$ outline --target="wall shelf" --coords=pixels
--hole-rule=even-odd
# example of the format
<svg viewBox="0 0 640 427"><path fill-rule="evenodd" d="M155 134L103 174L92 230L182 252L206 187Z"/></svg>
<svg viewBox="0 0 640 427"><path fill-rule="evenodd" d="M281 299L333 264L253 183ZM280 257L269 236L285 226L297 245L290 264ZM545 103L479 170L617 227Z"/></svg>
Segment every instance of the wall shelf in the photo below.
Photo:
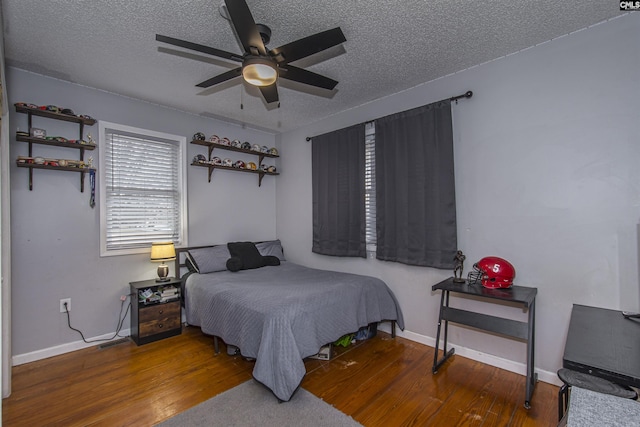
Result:
<svg viewBox="0 0 640 427"><path fill-rule="evenodd" d="M94 144L82 144L70 142L65 142L43 139L45 138L30 137L28 136L16 135L16 141L46 145L78 149L81 150L94 150L97 146Z"/></svg>
<svg viewBox="0 0 640 427"><path fill-rule="evenodd" d="M28 115L28 128L30 132L33 126L33 116L74 123L79 126L79 135L78 140L83 140L84 130L84 125L92 126L96 123L95 119L87 117L82 117L53 112L36 108L32 108L26 107L20 104L15 104L16 112ZM75 149L79 150L79 158L80 162L84 162L84 154L85 150L94 150L97 145L87 143L83 144L75 142L50 140L17 133L16 136L16 141L28 143L28 157L33 158L33 144L44 145ZM29 168L29 190L33 191L33 169L43 169L81 173L81 192L84 192L84 178L86 172L95 171L95 168L81 167L65 167L21 162L17 160L17 167Z"/></svg>
<svg viewBox="0 0 640 427"><path fill-rule="evenodd" d="M208 168L208 182L211 182L211 176L214 169L230 170L230 171L250 173L257 174L259 175L259 186L261 186L262 180L265 175L276 176L280 174L276 172L269 172L260 170L244 169L237 168L220 165L213 165L206 163L191 163L191 166L195 166Z"/></svg>
<svg viewBox="0 0 640 427"><path fill-rule="evenodd" d="M32 184L31 171L34 169L43 169L63 171L73 172L77 172L81 173L81 192L85 191L84 190L84 178L86 172L95 171L95 168L88 168L66 167L56 166L44 165L32 163L17 163L17 167L29 168L30 172L30 179L29 186L32 191Z"/></svg>
<svg viewBox="0 0 640 427"><path fill-rule="evenodd" d="M211 161L213 151L217 148L218 149L246 154L258 156L258 166L259 168L265 158L279 158L279 155L244 149L211 142L204 140L191 140L192 144L204 146L208 148L208 161ZM259 188L265 175L272 176L276 176L280 174L277 172L270 172L263 170L244 169L220 165L216 165L206 162L192 162L190 165L208 168L208 182L211 182L211 176L214 169L219 169L237 172L241 172L257 174L259 178Z"/></svg>

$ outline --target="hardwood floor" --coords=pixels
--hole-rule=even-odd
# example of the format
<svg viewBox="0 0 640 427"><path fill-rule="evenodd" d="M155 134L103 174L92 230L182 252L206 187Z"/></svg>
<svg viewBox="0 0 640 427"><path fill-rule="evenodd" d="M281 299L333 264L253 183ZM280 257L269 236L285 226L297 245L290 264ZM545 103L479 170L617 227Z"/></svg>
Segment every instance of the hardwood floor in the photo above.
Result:
<svg viewBox="0 0 640 427"><path fill-rule="evenodd" d="M3 426L152 426L251 378L253 363L236 356L227 356L221 344L221 355L214 355L212 338L202 334L199 328L186 327L182 335L138 347L130 341L102 349L94 347L19 366L13 368L13 393L3 401ZM557 426L557 387L541 382L537 384L529 410L523 409L525 377L455 355L435 376L431 372L434 349L402 338L393 338L380 331L376 337L337 351L332 361L306 360L307 374L302 383L302 387L367 426Z"/></svg>

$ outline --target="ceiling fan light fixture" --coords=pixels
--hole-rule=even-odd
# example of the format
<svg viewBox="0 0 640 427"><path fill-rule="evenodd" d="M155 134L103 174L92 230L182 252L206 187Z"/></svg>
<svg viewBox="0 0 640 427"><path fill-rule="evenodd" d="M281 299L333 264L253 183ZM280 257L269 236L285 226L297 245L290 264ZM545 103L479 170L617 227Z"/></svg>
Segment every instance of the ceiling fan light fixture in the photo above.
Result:
<svg viewBox="0 0 640 427"><path fill-rule="evenodd" d="M243 62L242 72L244 80L255 86L268 86L276 82L278 76L277 71L272 61L261 58L248 58Z"/></svg>

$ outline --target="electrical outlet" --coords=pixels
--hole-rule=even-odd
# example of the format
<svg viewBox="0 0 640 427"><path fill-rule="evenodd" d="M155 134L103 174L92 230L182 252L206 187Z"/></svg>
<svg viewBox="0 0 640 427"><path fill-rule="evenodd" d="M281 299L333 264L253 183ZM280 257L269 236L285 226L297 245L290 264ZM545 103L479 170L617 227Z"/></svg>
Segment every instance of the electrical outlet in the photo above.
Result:
<svg viewBox="0 0 640 427"><path fill-rule="evenodd" d="M67 311L71 312L71 298L66 298L64 299L60 299L60 311L61 313L65 313ZM65 310L65 302L67 306Z"/></svg>

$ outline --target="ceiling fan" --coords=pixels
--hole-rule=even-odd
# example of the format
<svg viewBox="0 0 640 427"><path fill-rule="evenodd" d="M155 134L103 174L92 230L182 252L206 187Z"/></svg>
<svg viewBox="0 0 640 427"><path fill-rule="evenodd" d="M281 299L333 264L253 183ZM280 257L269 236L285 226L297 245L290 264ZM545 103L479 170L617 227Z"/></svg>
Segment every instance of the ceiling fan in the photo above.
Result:
<svg viewBox="0 0 640 427"><path fill-rule="evenodd" d="M279 101L276 83L278 78L282 78L329 90L334 89L338 82L332 79L289 64L347 41L339 27L309 36L273 49L267 50L266 45L270 42L271 30L265 24L256 24L245 0L225 0L228 14L245 53L237 54L198 44L162 35L156 34L157 41L242 63L241 66L206 80L196 85L197 87L208 88L242 75L248 83L258 87L267 104Z"/></svg>

